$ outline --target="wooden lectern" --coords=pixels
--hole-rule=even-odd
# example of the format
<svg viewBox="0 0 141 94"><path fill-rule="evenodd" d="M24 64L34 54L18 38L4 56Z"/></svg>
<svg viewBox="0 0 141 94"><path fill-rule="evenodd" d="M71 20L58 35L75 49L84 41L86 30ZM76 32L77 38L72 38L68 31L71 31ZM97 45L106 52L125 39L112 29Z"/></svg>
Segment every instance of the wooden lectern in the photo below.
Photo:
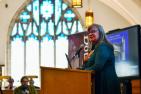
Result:
<svg viewBox="0 0 141 94"><path fill-rule="evenodd" d="M92 86L91 79L91 71L80 70L66 69L55 68L41 67L41 94L91 94L91 84Z"/></svg>

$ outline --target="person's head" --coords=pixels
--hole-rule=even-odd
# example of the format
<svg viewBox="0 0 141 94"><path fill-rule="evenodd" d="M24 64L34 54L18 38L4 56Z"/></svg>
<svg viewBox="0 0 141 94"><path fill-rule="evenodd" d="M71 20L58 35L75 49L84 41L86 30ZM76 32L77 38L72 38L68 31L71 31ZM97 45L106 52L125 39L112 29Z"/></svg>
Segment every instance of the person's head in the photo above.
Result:
<svg viewBox="0 0 141 94"><path fill-rule="evenodd" d="M103 42L107 43L112 46L106 38L106 33L104 31L103 27L101 25L95 24L93 24L89 26L87 31L89 40L92 44L97 44L101 42Z"/></svg>
<svg viewBox="0 0 141 94"><path fill-rule="evenodd" d="M24 76L21 78L21 85L24 86L28 86L28 81L29 83L28 77Z"/></svg>
<svg viewBox="0 0 141 94"><path fill-rule="evenodd" d="M32 78L29 82L30 85L34 85L34 80Z"/></svg>
<svg viewBox="0 0 141 94"><path fill-rule="evenodd" d="M10 78L7 79L7 81L11 84L15 83L14 82L14 79L10 77Z"/></svg>
<svg viewBox="0 0 141 94"><path fill-rule="evenodd" d="M90 42L95 43L93 44L100 42L98 41L103 41L105 37L105 33L102 27L103 26L101 26L97 24L92 24L92 25L88 27L88 31L87 31Z"/></svg>

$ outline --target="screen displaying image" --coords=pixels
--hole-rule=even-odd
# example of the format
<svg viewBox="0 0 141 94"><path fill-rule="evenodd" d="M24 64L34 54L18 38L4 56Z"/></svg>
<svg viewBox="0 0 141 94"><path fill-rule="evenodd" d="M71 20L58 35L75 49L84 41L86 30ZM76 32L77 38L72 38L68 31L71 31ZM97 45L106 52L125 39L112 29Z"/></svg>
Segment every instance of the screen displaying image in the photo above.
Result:
<svg viewBox="0 0 141 94"><path fill-rule="evenodd" d="M140 39L138 34L139 34L140 31L139 30L137 26L133 27L119 30L116 32L112 32L107 34L107 37L109 41L113 44L114 48L115 60L115 64L116 72L119 78L120 77L139 77L139 61L140 63L139 56L139 39Z"/></svg>

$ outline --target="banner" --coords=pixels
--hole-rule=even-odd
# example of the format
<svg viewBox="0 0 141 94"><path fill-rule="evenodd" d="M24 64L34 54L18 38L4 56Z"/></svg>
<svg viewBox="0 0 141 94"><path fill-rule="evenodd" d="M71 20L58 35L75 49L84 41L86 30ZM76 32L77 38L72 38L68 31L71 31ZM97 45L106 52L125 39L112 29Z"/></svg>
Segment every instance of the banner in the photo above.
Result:
<svg viewBox="0 0 141 94"><path fill-rule="evenodd" d="M69 45L68 54L69 59L72 67L73 69L82 67L83 63L83 58L86 54L87 56L88 48L88 37L86 33L86 31L83 32L74 34L68 36Z"/></svg>

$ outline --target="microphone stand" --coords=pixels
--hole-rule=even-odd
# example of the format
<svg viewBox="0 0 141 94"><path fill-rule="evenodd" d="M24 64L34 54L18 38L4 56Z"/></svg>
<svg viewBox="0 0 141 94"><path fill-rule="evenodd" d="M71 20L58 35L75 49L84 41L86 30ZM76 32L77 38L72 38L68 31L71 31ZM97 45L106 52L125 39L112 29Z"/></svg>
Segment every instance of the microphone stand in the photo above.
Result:
<svg viewBox="0 0 141 94"><path fill-rule="evenodd" d="M72 61L73 60L77 57L79 59L78 62L79 69L81 66L81 62L80 57L80 53L78 53L78 54L73 56L70 60L71 63Z"/></svg>
<svg viewBox="0 0 141 94"><path fill-rule="evenodd" d="M71 62L71 61L66 53L65 54L65 55L67 59L69 67L72 69Z"/></svg>
<svg viewBox="0 0 141 94"><path fill-rule="evenodd" d="M80 54L83 48L84 48L84 44L81 44L79 48L79 49L76 50L75 54L71 57L70 62L74 59L77 57L75 56L77 56L79 60L78 62L78 66L80 69L81 65Z"/></svg>

